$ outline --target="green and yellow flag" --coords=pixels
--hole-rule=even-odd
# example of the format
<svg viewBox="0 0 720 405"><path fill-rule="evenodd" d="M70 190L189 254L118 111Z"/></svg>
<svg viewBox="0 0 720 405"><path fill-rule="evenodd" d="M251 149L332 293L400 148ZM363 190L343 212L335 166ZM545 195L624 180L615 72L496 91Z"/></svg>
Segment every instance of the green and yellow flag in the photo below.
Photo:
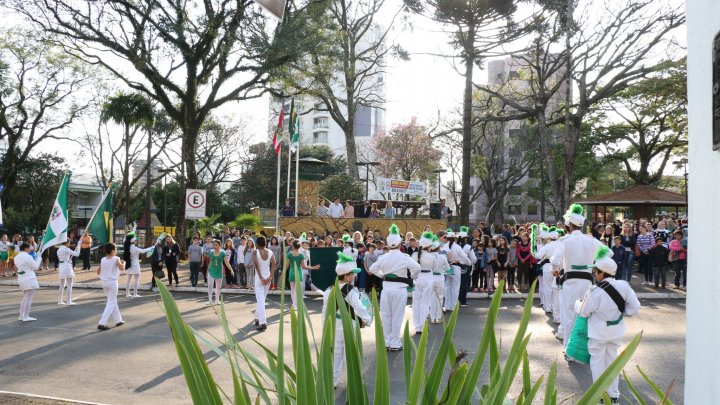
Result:
<svg viewBox="0 0 720 405"><path fill-rule="evenodd" d="M91 233L101 244L103 244L113 241L113 187L109 186L87 226L86 231Z"/></svg>
<svg viewBox="0 0 720 405"><path fill-rule="evenodd" d="M292 153L296 153L299 148L300 128L299 117L296 110L294 100L293 98L291 102L290 118L289 127L290 145L290 149Z"/></svg>

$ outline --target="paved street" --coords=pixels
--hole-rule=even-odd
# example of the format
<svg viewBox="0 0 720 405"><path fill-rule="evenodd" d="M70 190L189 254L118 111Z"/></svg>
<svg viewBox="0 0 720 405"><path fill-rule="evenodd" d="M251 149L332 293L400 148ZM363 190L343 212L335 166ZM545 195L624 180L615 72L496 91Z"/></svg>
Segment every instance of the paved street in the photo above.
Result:
<svg viewBox="0 0 720 405"><path fill-rule="evenodd" d="M2 390L113 404L187 404L190 400L167 325L156 294L145 292L142 298L118 298L126 325L99 333L96 326L104 305L103 291L94 289L76 289L75 294L76 307L59 307L55 288L44 288L36 293L31 315L39 319L35 322L23 323L16 321L20 295L16 287L2 286L0 290L0 343L5 349L0 354L0 378ZM657 401L634 367L640 365L660 387L666 387L675 379L671 400L681 404L684 386L685 300L644 300L640 316L628 320L629 332L624 341L644 330L643 342L626 369L633 382L652 403ZM534 379L547 373L553 361L558 361L560 398L570 397L591 384L589 366L566 364L562 359L562 346L553 338L547 317L539 308L534 308L532 321L528 331L532 336L529 351ZM255 337L267 344L276 345L279 297L271 297L267 305L269 325L267 332L258 335L252 326L254 303L252 296L227 296L227 306L237 338L254 354L261 353L248 337ZM213 309L204 305L206 297L196 293L174 293L187 323L212 335L223 336ZM476 300L461 311L455 342L458 350L467 349L472 357L487 312L488 300ZM504 352L511 343L522 308L522 300L506 299L500 313L498 336ZM404 399L402 353L390 353L393 404ZM225 362L201 344L217 382L225 389L232 393L229 368ZM373 381L374 331L370 328L363 330L366 377L369 383ZM307 299L313 323L318 331L320 322L321 299ZM439 328L433 324L429 348L439 345ZM343 382L337 392L338 403L344 403ZM521 385L515 384L512 393L518 394ZM621 381L621 389L625 395L629 391Z"/></svg>

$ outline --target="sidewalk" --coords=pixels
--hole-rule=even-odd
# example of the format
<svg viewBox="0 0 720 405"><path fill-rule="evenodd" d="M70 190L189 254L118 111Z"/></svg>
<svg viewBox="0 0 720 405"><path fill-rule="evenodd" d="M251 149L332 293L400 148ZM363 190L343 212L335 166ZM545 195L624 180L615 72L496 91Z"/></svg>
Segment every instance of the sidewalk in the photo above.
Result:
<svg viewBox="0 0 720 405"><path fill-rule="evenodd" d="M639 299L686 299L686 291L672 288L660 289L655 289L654 286L641 285L644 278L642 274L634 271L631 284ZM180 263L177 271L180 278L180 287L173 288L174 291L187 292L207 293L207 287L200 276L198 287L191 287L189 279L189 265ZM102 289L100 282L94 270L98 265L93 264L93 270L76 270L73 288L89 288ZM38 272L37 278L41 287L59 287L59 282L56 270L51 269L47 271ZM150 265L143 265L140 277L140 289L146 291L150 290L151 280ZM224 294L254 295L253 290L228 288L220 290ZM18 285L17 277L0 278L0 285ZM491 297L486 293L476 293L468 292L468 299L487 299ZM507 293L502 297L513 298L527 298L527 293ZM673 286L674 272L667 270L667 287ZM119 282L120 291L124 291L126 277L121 275ZM316 291L306 291L306 295L321 295ZM280 295L280 291L270 291L269 295ZM162 281L167 283L167 277ZM288 290L285 295L290 295ZM535 299L539 299L536 294Z"/></svg>

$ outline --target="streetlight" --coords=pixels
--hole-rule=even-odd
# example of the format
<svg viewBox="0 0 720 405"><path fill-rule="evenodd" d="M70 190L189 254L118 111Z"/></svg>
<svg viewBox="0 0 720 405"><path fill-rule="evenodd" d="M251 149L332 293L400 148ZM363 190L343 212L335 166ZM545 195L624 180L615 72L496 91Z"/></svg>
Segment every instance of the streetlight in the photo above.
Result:
<svg viewBox="0 0 720 405"><path fill-rule="evenodd" d="M356 162L355 165L358 166L365 166L366 168L366 186L365 201L369 200L369 167L372 166L377 166L381 165L381 163L376 161L371 161L369 162Z"/></svg>
<svg viewBox="0 0 720 405"><path fill-rule="evenodd" d="M688 194L688 175L687 166L688 160L687 158L683 158L672 163L678 166L682 165L684 170L683 177L684 175L684 181L686 201L686 216L689 216Z"/></svg>
<svg viewBox="0 0 720 405"><path fill-rule="evenodd" d="M436 173L438 178L438 191L437 195L438 201L442 198L440 197L441 191L441 173L444 173L448 171L445 169L436 169L438 170L434 170L433 173Z"/></svg>

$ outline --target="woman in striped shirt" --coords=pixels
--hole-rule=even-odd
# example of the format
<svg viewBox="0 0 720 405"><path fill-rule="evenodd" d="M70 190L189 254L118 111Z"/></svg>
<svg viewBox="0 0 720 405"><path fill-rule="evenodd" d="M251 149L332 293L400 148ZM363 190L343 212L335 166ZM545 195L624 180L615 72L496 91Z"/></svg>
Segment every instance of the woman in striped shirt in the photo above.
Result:
<svg viewBox="0 0 720 405"><path fill-rule="evenodd" d="M647 228L644 226L640 226L639 229L640 233L637 237L637 249L640 253L639 258L640 270L645 274L645 280L641 285L652 284L652 266L649 251L654 246L654 235L648 232Z"/></svg>

